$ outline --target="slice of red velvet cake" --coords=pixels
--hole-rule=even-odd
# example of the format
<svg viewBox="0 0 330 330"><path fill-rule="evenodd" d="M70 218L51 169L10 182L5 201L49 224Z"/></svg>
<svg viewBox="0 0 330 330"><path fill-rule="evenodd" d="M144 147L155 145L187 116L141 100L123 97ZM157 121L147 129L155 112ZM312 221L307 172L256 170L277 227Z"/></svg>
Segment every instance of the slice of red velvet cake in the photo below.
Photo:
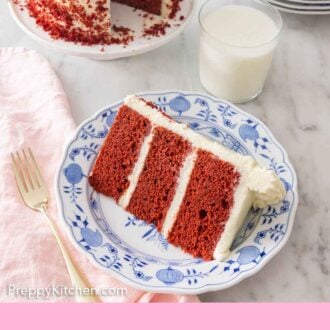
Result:
<svg viewBox="0 0 330 330"><path fill-rule="evenodd" d="M190 129L187 125L177 123L153 105L135 96L128 96L120 109L100 151L89 177L89 181L95 190L113 198L121 206L139 218L153 224L162 232L169 242L196 257L200 257L206 260L226 258L232 243L251 206L260 207L278 202L284 197L284 188L278 177L271 171L260 168L251 157L238 154Z"/></svg>

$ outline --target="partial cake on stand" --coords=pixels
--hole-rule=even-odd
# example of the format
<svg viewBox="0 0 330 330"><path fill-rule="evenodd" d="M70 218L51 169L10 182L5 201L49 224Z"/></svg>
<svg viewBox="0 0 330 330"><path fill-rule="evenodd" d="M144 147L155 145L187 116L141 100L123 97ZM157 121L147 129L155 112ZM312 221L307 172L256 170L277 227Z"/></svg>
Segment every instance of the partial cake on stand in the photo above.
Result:
<svg viewBox="0 0 330 330"><path fill-rule="evenodd" d="M123 4L134 8L143 10L147 13L160 16L164 19L173 19L180 8L180 0L82 0L26 0L26 7L31 17L35 18L37 24L50 34L52 38L88 45L106 45L120 43L128 43L131 39L130 30L123 26L118 27L112 24L111 7L111 1Z"/></svg>

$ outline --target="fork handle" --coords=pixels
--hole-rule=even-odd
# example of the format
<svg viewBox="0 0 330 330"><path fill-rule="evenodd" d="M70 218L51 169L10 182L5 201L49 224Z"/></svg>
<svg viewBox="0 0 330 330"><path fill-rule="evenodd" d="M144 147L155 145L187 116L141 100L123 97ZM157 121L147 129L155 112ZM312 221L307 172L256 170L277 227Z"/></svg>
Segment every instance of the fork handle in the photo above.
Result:
<svg viewBox="0 0 330 330"><path fill-rule="evenodd" d="M86 287L90 292L91 287L79 269L75 264L71 255L61 238L61 236L55 223L51 218L45 206L42 207L42 211L55 237L64 259L67 269L69 273L72 285L76 288L81 289L82 293ZM78 295L77 293L76 298L77 302L101 302L100 298L96 294L86 295Z"/></svg>

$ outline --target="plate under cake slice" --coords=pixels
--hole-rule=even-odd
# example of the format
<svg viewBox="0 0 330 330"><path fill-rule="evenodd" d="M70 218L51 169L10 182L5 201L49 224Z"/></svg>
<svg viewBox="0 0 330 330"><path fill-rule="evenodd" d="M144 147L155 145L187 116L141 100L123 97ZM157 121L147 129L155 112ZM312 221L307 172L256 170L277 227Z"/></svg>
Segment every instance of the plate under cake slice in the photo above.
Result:
<svg viewBox="0 0 330 330"><path fill-rule="evenodd" d="M284 198L285 190L280 180L272 171L261 168L251 157L238 154L190 129L187 125L176 122L162 112L154 105L135 96L128 96L119 111L98 155L89 177L89 183L97 191L111 197L122 207L144 221L154 224L170 243L182 249L193 256L209 260L213 259L222 260L229 254L230 247L251 206L262 208L269 204L276 204Z"/></svg>

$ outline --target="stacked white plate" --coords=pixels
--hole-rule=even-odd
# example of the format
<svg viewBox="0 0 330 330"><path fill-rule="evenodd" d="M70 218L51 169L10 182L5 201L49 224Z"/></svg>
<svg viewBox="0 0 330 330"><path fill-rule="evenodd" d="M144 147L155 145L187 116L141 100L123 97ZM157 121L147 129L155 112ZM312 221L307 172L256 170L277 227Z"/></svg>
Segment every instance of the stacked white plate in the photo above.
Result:
<svg viewBox="0 0 330 330"><path fill-rule="evenodd" d="M330 14L330 0L266 0L279 10L287 12L299 14L316 15Z"/></svg>

